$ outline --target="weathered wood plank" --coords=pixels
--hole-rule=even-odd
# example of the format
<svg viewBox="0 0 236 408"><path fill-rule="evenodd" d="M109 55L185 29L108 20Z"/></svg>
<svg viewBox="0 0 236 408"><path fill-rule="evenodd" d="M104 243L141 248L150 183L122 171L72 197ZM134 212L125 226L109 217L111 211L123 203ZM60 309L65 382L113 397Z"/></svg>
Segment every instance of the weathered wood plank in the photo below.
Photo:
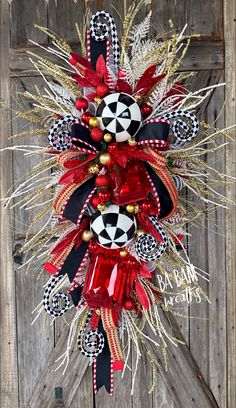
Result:
<svg viewBox="0 0 236 408"><path fill-rule="evenodd" d="M180 345L177 347L168 341L168 371L164 372L163 362L159 360L161 371L163 374L163 378L177 408L181 408L185 407L192 408L219 408L210 389L204 380L196 362L193 357L191 352L186 345ZM176 338L183 340L177 322L171 314L168 315L168 319L160 309L160 316L164 325L166 326L166 330ZM152 332L147 326L146 333L152 338ZM156 356L156 349L151 342L151 346L154 353Z"/></svg>
<svg viewBox="0 0 236 408"><path fill-rule="evenodd" d="M39 382L30 400L28 408L36 408L49 407L54 399L54 391L57 386L61 386L63 388L64 402L66 407L70 407L79 386L81 382L88 365L88 359L77 352L79 350L72 350L71 352L69 365L64 375L62 375L63 368L55 372L57 365L55 362L62 354L65 351L68 333L68 329L66 329L60 337L50 357Z"/></svg>
<svg viewBox="0 0 236 408"><path fill-rule="evenodd" d="M86 371L85 372L80 384L79 385L76 392L70 405L70 408L94 408L93 385L93 378L92 367L88 367Z"/></svg>
<svg viewBox="0 0 236 408"><path fill-rule="evenodd" d="M14 0L11 2L11 23L10 27L11 31L11 45L12 47L29 44L28 43L29 38L36 41L41 42L47 42L47 37L44 33L34 29L34 23L43 26L47 26L47 4L45 0Z"/></svg>
<svg viewBox="0 0 236 408"><path fill-rule="evenodd" d="M188 51L183 61L183 66L182 64L181 70L196 70L223 69L224 57L223 46L222 42L214 42L192 41ZM10 74L12 77L33 76L38 75L38 73L34 68L32 64L29 60L29 57L27 53L27 49L37 53L47 58L50 58L50 54L37 48L33 47L26 48L16 48L10 50ZM78 45L73 45L72 43L72 47L76 52L78 49ZM53 57L54 62L58 60Z"/></svg>
<svg viewBox="0 0 236 408"><path fill-rule="evenodd" d="M31 312L41 301L43 296L43 286L49 278L46 273L41 274L40 278L36 272L38 268L37 266L38 262L34 262L30 269L27 273L25 268L16 270L16 289L17 311L17 330L18 350L19 394L20 408L26 408L31 397L39 381L43 371L54 348L54 329L50 319L44 310L33 326L31 324L34 317Z"/></svg>
<svg viewBox="0 0 236 408"><path fill-rule="evenodd" d="M216 40L217 39L222 38L222 10L221 0L214 0L210 2L206 2L203 0L197 2L193 0L184 1L180 0L173 1L171 0L152 1L153 17L153 21L157 22L159 26L161 26L164 31L169 31L169 20L172 20L176 28L182 28L187 22L188 26L187 30L188 34L200 34L207 38L211 37Z"/></svg>
<svg viewBox="0 0 236 408"><path fill-rule="evenodd" d="M0 372L1 379L0 382L0 404L2 408L18 408L18 393L16 335L16 319L15 296L15 277L12 259L12 225L9 210L5 210L2 201L1 203L0 234L1 235L0 284ZM0 99L5 105L1 108L0 123L0 148L4 148L7 143L7 136L11 131L10 117L9 113L10 103L10 93L9 70L8 66L9 62L9 53L10 33L9 31L10 17L9 3L3 0L0 4L0 56L1 60L0 69ZM2 153L0 164L0 198L6 194L12 183L12 156L10 152Z"/></svg>
<svg viewBox="0 0 236 408"><path fill-rule="evenodd" d="M24 119L17 116L16 111L32 110L32 102L21 97L17 97L17 92L21 92L28 91L34 94L38 93L35 88L37 86L42 89L44 85L43 83L43 79L39 77L29 77L27 78L13 78L11 86L11 94L14 95L12 99L12 134L16 134L23 131L35 129L39 125L31 123ZM15 151L13 153L13 171L15 187L19 185L19 181L24 179L32 170L35 165L39 164L42 160L42 156L38 155L29 156L25 156L23 152ZM27 210L16 205L14 213L15 219L15 233L17 237L24 236L33 219L33 217L41 211L43 207ZM42 135L40 136L35 136L27 137L14 141L14 145L32 145L45 146L46 144L47 136ZM31 228L31 234L35 233L41 229L48 217L46 216ZM50 175L50 171L47 171L42 174L40 178L35 179L35 186L39 186L39 182L41 182L42 178ZM51 198L47 196L45 200ZM17 199L19 200L24 196L22 196ZM38 199L37 204L41 203ZM36 203L31 203L32 205Z"/></svg>
<svg viewBox="0 0 236 408"><path fill-rule="evenodd" d="M226 284L227 280L226 275L225 240L225 222L226 210L217 207L214 212L208 215L207 225L208 271L210 275L209 290L209 297L211 302L209 306L209 385L220 407L223 408L227 407L227 370L227 360L226 337L227 328L226 325ZM207 108L207 117L208 123L214 123L217 128L224 128L224 113L221 111L224 104L224 87L215 90ZM225 174L225 151L211 153L208 156L208 164ZM225 195L225 188L218 186L217 191ZM222 74L218 81L222 83L224 79Z"/></svg>
<svg viewBox="0 0 236 408"><path fill-rule="evenodd" d="M226 226L226 250L227 272L227 340L228 360L227 369L228 373L227 377L228 391L228 408L236 407L236 361L235 357L236 351L236 276L235 272L236 268L235 243L236 231L236 213L235 208L227 211ZM224 14L225 49L226 60L225 65L226 92L225 113L225 125L229 126L236 123L236 97L235 93L236 85L236 58L235 54L236 44L236 22L235 18L236 12L236 5L234 0L223 0ZM226 171L234 177L236 173L236 144L230 145L227 150L226 161ZM227 189L227 195L236 202L236 188L235 184L229 189Z"/></svg>

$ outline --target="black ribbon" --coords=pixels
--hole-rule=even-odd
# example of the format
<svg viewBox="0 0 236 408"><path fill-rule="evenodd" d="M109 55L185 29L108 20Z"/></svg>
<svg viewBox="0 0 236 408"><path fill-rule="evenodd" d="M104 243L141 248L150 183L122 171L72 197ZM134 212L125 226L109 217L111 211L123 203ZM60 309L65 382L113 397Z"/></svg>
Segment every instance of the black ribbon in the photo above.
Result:
<svg viewBox="0 0 236 408"><path fill-rule="evenodd" d="M160 219L165 217L169 215L171 212L173 208L173 204L168 191L165 185L162 181L154 171L148 164L146 164L146 168L151 179L158 193L159 198L160 202L160 213L159 217Z"/></svg>
<svg viewBox="0 0 236 408"><path fill-rule="evenodd" d="M87 198L91 191L94 187L94 182L93 178L91 179L90 179L82 185L75 190L70 197L66 205L63 213L63 217L70 220L71 221L76 224L77 224L78 218L84 205Z"/></svg>
<svg viewBox="0 0 236 408"><path fill-rule="evenodd" d="M83 241L79 247L79 248L75 249L73 248L69 255L67 257L60 271L59 275L63 275L67 274L70 281L71 282L73 281L79 267L80 267L81 263L83 260L88 247L88 243ZM79 286L76 288L70 293L73 301L74 305L77 306L81 298L82 288L82 286Z"/></svg>
<svg viewBox="0 0 236 408"><path fill-rule="evenodd" d="M98 326L98 330L103 334L104 338L104 347L102 353L101 353L97 356L96 363L96 389L98 390L104 386L108 393L110 393L111 387L111 355L108 342L107 336L105 331L103 327L101 319L100 320Z"/></svg>
<svg viewBox="0 0 236 408"><path fill-rule="evenodd" d="M106 44L107 40L102 41L98 41L94 40L90 33L90 52L91 64L95 71L96 69L96 62L100 55L102 55L104 59L105 62L106 60L106 54L107 48Z"/></svg>
<svg viewBox="0 0 236 408"><path fill-rule="evenodd" d="M100 150L100 143L93 141L91 137L90 136L90 130L84 126L78 123L76 123L71 126L71 138L76 139L78 140L73 140L73 145L74 145L80 148L86 148L90 147L88 145L92 146L93 147L97 149L95 150Z"/></svg>
<svg viewBox="0 0 236 408"><path fill-rule="evenodd" d="M152 140L157 141L155 140L160 140L167 141L169 134L169 129L170 127L168 123L162 122L152 122L154 123L149 123L143 126L139 131L135 139L139 142L144 141L148 141L151 143Z"/></svg>

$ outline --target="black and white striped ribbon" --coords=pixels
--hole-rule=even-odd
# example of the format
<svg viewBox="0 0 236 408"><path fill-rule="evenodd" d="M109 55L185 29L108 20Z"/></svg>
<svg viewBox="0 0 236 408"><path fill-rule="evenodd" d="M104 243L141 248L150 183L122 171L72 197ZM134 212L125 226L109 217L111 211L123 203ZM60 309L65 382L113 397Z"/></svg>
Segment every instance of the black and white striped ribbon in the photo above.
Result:
<svg viewBox="0 0 236 408"><path fill-rule="evenodd" d="M71 132L71 125L76 122L76 118L74 116L68 115L64 117L59 119L54 123L49 132L48 137L49 142L52 147L57 150L62 151L66 150L67 149L71 146L71 138L70 140Z"/></svg>
<svg viewBox="0 0 236 408"><path fill-rule="evenodd" d="M175 145L182 145L193 140L197 136L199 129L199 122L196 116L192 112L182 110L174 111L164 115L159 119L166 120L170 120L170 127L176 139ZM171 119L176 119L172 122Z"/></svg>
<svg viewBox="0 0 236 408"><path fill-rule="evenodd" d="M104 11L97 11L92 17L90 21L90 29L92 38L96 41L103 41L110 36L113 49L114 63L118 68L120 56L120 48L118 36L116 27L115 22L112 16L108 12Z"/></svg>
<svg viewBox="0 0 236 408"><path fill-rule="evenodd" d="M152 235L148 234L144 234L139 237L135 244L135 250L137 254L140 259L147 262L156 260L162 257L166 249L168 244L168 240L166 234L155 216L149 216L149 218L152 223L160 235L164 242L159 244L155 238Z"/></svg>
<svg viewBox="0 0 236 408"><path fill-rule="evenodd" d="M181 177L177 175L173 175L172 178L175 184L177 192L178 191L179 191L183 189L185 185L185 184L182 178Z"/></svg>
<svg viewBox="0 0 236 408"><path fill-rule="evenodd" d="M98 356L102 351L105 343L103 334L97 329L89 330L87 330L91 316L92 316L92 312L91 310L88 314L85 324L84 330L81 331L78 336L78 347L82 354L86 356L87 357L93 358Z"/></svg>
<svg viewBox="0 0 236 408"><path fill-rule="evenodd" d="M69 298L66 293L57 293L53 295L52 296L52 292L58 283L63 277L63 275L60 276L51 278L44 292L43 303L45 311L50 315L54 317L62 316L70 307L70 303ZM63 302L63 306L61 305Z"/></svg>

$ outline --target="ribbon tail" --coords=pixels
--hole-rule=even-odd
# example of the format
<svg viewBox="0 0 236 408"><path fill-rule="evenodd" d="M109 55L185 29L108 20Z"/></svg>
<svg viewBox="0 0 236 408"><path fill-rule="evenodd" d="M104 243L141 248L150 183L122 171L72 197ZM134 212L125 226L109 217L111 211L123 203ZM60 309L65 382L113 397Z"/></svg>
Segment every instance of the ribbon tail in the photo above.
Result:
<svg viewBox="0 0 236 408"><path fill-rule="evenodd" d="M104 347L102 353L99 354L94 361L94 387L95 395L98 391L98 390L104 386L107 392L112 396L113 386L113 365L111 359L111 355L107 337L106 333L103 327L102 320L101 322L101 318L98 327L99 331L103 334L104 338Z"/></svg>

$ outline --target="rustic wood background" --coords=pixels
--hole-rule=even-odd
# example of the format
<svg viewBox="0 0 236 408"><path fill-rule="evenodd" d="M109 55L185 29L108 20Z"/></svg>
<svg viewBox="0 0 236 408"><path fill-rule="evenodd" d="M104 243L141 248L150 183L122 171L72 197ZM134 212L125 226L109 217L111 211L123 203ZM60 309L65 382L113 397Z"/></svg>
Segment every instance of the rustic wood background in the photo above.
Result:
<svg viewBox="0 0 236 408"><path fill-rule="evenodd" d="M55 386L63 386L65 407L74 408L138 407L169 408L211 407L236 408L236 338L235 219L235 208L228 211L217 210L215 214L204 218L198 229L192 230L193 236L190 240L189 251L193 262L210 273L211 281L204 287L211 299L211 304L202 303L185 310L187 318L173 318L171 322L176 333L184 338L187 345L177 348L170 346L168 373L160 375L159 384L152 395L147 393L149 378L144 359L139 369L134 397L129 396L131 376L127 373L123 382L117 377L114 395L112 399L102 390L94 399L92 387L92 373L85 360L75 352L71 360L70 370L62 377L60 372L54 372L56 358L63 352L68 328L63 320L50 326L50 319L45 314L31 327L31 311L42 297L42 286L47 279L46 275L37 276L37 265L30 270L18 269L21 259L16 256L13 263L15 247L22 242L30 218L28 214L17 209L12 216L6 211L1 211L1 272L0 283L1 305L1 336L0 340L1 356L1 392L0 399L2 408L47 408L53 406ZM60 0L1 0L0 55L1 70L0 83L1 100L5 102L6 107L1 109L0 128L1 136L0 141L1 147L8 145L7 136L23 129L29 129L24 120L15 120L15 111L20 107L14 96L15 89L30 89L36 84L40 86L42 81L28 61L26 51L30 46L28 38L44 44L49 42L47 36L34 29L34 23L48 27L78 46L74 24L81 21L86 6L90 6L92 11L105 8L117 17L114 7L123 15L123 0L108 1ZM226 88L218 88L207 103L205 117L210 122L216 121L216 126L221 127L235 123L235 50L236 46L235 27L235 0L152 0L154 24L168 30L168 20L173 19L175 27L181 28L188 22L188 33L199 33L200 37L192 43L182 69L199 71L192 87L199 87L227 80ZM6 193L13 183L25 174L34 165L33 160L26 160L19 154L4 153L1 157L1 194ZM231 146L221 157L207 158L219 168L235 175L236 148ZM227 190L228 196L235 199L235 186ZM216 221L219 226L218 234L214 233ZM140 12L139 19L143 18L144 12ZM126 7L133 2L127 0ZM192 316L201 317L196 320Z"/></svg>

